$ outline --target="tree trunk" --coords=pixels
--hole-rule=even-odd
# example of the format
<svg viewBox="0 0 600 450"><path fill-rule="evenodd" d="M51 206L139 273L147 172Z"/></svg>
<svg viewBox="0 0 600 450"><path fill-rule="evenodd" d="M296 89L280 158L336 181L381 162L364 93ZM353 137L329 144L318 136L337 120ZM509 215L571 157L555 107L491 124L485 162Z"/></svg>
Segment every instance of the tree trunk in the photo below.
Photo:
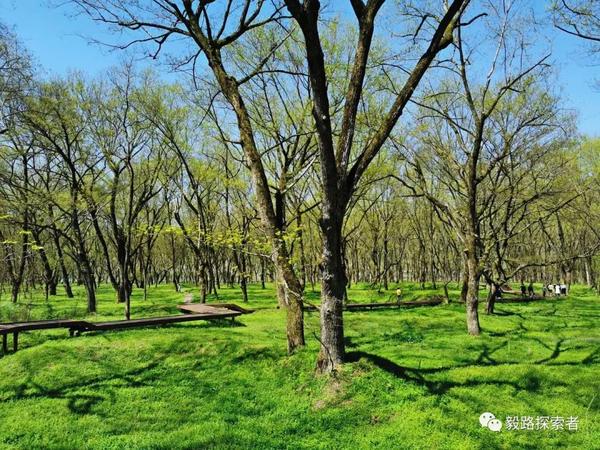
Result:
<svg viewBox="0 0 600 450"><path fill-rule="evenodd" d="M88 261L83 261L80 259L81 264L85 266L82 270L82 281L86 291L87 307L87 313L96 313L96 306L95 283L92 271Z"/></svg>
<svg viewBox="0 0 600 450"><path fill-rule="evenodd" d="M450 303L450 300L448 288L449 281L448 281L444 283L443 287L445 302L446 304Z"/></svg>
<svg viewBox="0 0 600 450"><path fill-rule="evenodd" d="M469 335L478 336L481 332L478 315L478 305L479 283L478 263L477 258L474 253L468 255L468 287L466 304L467 326Z"/></svg>
<svg viewBox="0 0 600 450"><path fill-rule="evenodd" d="M266 289L265 282L266 275L265 272L265 263L264 258L261 257L260 259L261 275L260 273L261 287L262 289Z"/></svg>
<svg viewBox="0 0 600 450"><path fill-rule="evenodd" d="M342 241L343 209L339 204L334 207L332 203L325 202L322 219L320 224L323 238L322 265L321 310L321 334L320 338L321 346L317 362L317 369L321 372L327 373L332 371L343 362L345 353L343 321L343 304L345 292L346 278L342 257Z"/></svg>
<svg viewBox="0 0 600 450"><path fill-rule="evenodd" d="M78 232L77 230L80 249L77 260L80 271L81 279L86 291L87 305L87 313L96 313L96 299L95 290L96 286L93 271L89 259L85 253L83 239L79 230Z"/></svg>
<svg viewBox="0 0 600 450"><path fill-rule="evenodd" d="M491 285L490 293L489 291L486 308L486 314L494 314L494 307L498 292L500 290L500 286L495 283Z"/></svg>
<svg viewBox="0 0 600 450"><path fill-rule="evenodd" d="M56 249L58 262L60 267L63 285L64 286L67 298L73 298L74 296L72 291L71 284L69 278L69 274L65 264L64 257L58 233L54 229L53 233L53 238Z"/></svg>
<svg viewBox="0 0 600 450"><path fill-rule="evenodd" d="M281 271L276 262L275 267L275 272L277 292L278 304L279 307L283 308L287 307L286 299L286 295L285 282L282 275Z"/></svg>
<svg viewBox="0 0 600 450"><path fill-rule="evenodd" d="M586 280L587 285L591 288L595 288L596 286L596 278L594 270L593 261L592 257L587 257L584 261L585 266Z"/></svg>
<svg viewBox="0 0 600 450"><path fill-rule="evenodd" d="M21 283L22 282L18 281L19 282L13 281L11 289L11 299L12 303L17 303L20 290Z"/></svg>
<svg viewBox="0 0 600 450"><path fill-rule="evenodd" d="M46 248L42 247L39 250L39 254L42 264L44 272L44 277L45 291L47 295L56 296L57 294L56 290L57 288L57 278L54 270L51 266L45 249ZM40 234L38 230L34 229L32 232L35 239L38 244L41 244Z"/></svg>
<svg viewBox="0 0 600 450"><path fill-rule="evenodd" d="M468 291L469 281L469 268L468 263L466 257L464 257L463 266L462 280L461 293L461 301L466 304Z"/></svg>
<svg viewBox="0 0 600 450"><path fill-rule="evenodd" d="M287 311L286 328L288 347L288 353L293 353L296 349L305 345L303 309L303 290L300 282L294 272L285 251L280 250L276 264L279 268L279 273L284 299L284 304ZM281 241L278 245L284 245Z"/></svg>

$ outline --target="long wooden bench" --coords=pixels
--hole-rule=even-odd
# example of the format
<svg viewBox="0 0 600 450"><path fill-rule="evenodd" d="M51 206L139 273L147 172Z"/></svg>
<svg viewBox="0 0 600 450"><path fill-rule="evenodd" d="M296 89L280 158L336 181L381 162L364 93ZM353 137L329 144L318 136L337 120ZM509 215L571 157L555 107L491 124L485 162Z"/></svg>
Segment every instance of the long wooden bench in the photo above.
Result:
<svg viewBox="0 0 600 450"><path fill-rule="evenodd" d="M63 328L74 329L82 329L88 323L81 320L60 319L58 320L45 320L25 322L17 322L0 324L0 333L2 336L2 350L5 355L8 351L8 345L7 338L8 334L13 334L13 350L17 352L18 344L18 336L19 332L26 331Z"/></svg>
<svg viewBox="0 0 600 450"><path fill-rule="evenodd" d="M13 334L13 351L17 352L18 346L18 336L20 332L37 330L54 329L68 329L71 336L85 332L115 330L140 327L168 325L169 324L202 320L211 320L231 318L233 319L244 313L227 309L220 309L212 312L197 314L188 314L168 316L99 322L92 322L81 320L73 320L65 319L24 322L4 323L0 324L0 335L2 335L2 346L3 354L8 353L8 335Z"/></svg>
<svg viewBox="0 0 600 450"><path fill-rule="evenodd" d="M398 308L408 308L426 306L435 306L443 303L442 299L431 299L433 300L413 301L391 302L367 303L351 303L344 305L344 310L351 311L370 309L369 310L375 309ZM316 311L317 307L313 305L304 305L304 311Z"/></svg>
<svg viewBox="0 0 600 450"><path fill-rule="evenodd" d="M232 303L187 303L182 305L177 305L178 309L187 314L209 313L220 312L230 310L242 313L243 314L250 314L256 311L252 309L244 308Z"/></svg>
<svg viewBox="0 0 600 450"><path fill-rule="evenodd" d="M167 316L148 318L102 322L89 322L85 328L81 329L75 328L76 331L84 332L85 331L95 331L114 330L141 327L150 326L157 326L185 322L201 320L209 320L229 318L233 318L243 314L239 312L231 311L230 312L216 313Z"/></svg>

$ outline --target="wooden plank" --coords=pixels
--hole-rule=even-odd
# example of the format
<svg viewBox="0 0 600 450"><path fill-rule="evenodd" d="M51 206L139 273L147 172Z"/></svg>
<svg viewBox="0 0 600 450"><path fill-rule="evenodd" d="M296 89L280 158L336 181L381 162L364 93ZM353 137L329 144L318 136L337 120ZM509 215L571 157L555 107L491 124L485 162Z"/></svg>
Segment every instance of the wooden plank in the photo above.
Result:
<svg viewBox="0 0 600 450"><path fill-rule="evenodd" d="M149 326L157 326L175 323L203 320L209 320L235 317L242 314L238 312L227 312L223 313L195 314L172 316L165 316L161 317L114 321L106 322L89 322L87 327L80 331L94 331L131 328Z"/></svg>
<svg viewBox="0 0 600 450"><path fill-rule="evenodd" d="M255 312L255 310L253 309L245 308L233 303L207 303L208 306L220 307L235 311L240 312L243 314L250 314Z"/></svg>
<svg viewBox="0 0 600 450"><path fill-rule="evenodd" d="M7 335L11 331L13 334L13 345L14 351L17 351L18 345L18 333L22 331L62 328L68 328L71 336L76 332L114 330L140 327L165 325L175 323L203 320L210 320L230 318L233 320L236 317L242 315L242 312L207 306L204 313L198 313L183 315L154 317L129 320L122 320L102 322L89 322L81 320L68 320L68 319L40 321L7 323L2 324L0 330L3 340L2 344L4 354L8 352Z"/></svg>
<svg viewBox="0 0 600 450"><path fill-rule="evenodd" d="M177 305L178 309L179 309L185 313L204 314L219 314L231 311L228 309L205 304L185 304L183 305Z"/></svg>
<svg viewBox="0 0 600 450"><path fill-rule="evenodd" d="M195 303L191 304L176 305L179 309L185 313L221 313L225 311L232 311L239 312L243 314L252 314L255 310L244 308L232 303Z"/></svg>
<svg viewBox="0 0 600 450"><path fill-rule="evenodd" d="M8 323L2 324L1 332L29 331L46 329L67 328L78 328L85 327L88 322L80 320L53 320L51 321L42 321L22 322Z"/></svg>
<svg viewBox="0 0 600 450"><path fill-rule="evenodd" d="M422 301L417 301L391 302L369 303L352 303L344 305L344 310L351 311L355 310L368 309L402 308L406 308L426 306L434 306L442 304L443 300L426 300ZM310 311L315 311L317 308L311 305L305 305L303 310Z"/></svg>

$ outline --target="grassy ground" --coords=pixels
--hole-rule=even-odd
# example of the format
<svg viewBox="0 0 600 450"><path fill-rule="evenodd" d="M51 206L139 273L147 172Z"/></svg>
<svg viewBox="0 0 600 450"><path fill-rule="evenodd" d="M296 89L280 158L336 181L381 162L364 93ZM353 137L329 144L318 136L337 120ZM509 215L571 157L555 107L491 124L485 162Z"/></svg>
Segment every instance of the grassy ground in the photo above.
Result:
<svg viewBox="0 0 600 450"><path fill-rule="evenodd" d="M346 313L345 318L349 363L333 378L314 376L313 369L317 350L318 314L307 313L307 348L292 357L285 354L284 312L275 308L274 290L251 286L249 306L258 308L257 313L239 318L235 327L227 323L197 323L68 337L65 330L25 333L20 338L20 351L0 358L0 448L38 449L61 448L85 449L264 448L537 449L555 448L600 449L599 407L600 403L600 299L581 287L568 298L497 306L498 315L481 317L484 333L478 338L466 336L463 306L457 303L427 308ZM85 316L85 299L80 291L76 299L54 298L47 304L35 296L14 306L0 299L1 321ZM506 416L578 416L578 431L528 430L493 432L479 425L478 417L488 410L504 422ZM167 285L152 289L146 303L136 291L133 301L134 317L176 313L174 306L184 298ZM99 293L99 315L91 320L121 317L122 311L109 287ZM358 285L348 293L351 301L387 301L394 290L380 294ZM419 298L436 292L419 292L416 285L403 285L405 298ZM222 289L221 301L240 301L237 289Z"/></svg>

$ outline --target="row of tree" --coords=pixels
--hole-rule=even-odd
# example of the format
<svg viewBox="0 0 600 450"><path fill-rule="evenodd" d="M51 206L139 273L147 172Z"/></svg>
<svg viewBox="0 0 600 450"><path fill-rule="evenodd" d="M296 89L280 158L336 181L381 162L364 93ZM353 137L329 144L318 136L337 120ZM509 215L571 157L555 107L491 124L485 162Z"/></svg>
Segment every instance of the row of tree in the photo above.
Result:
<svg viewBox="0 0 600 450"><path fill-rule="evenodd" d="M574 118L563 109L548 77L549 57L531 38L537 32L522 2L475 2L456 0L439 9L432 5L386 5L402 24L374 26L385 0L349 1L358 28L339 20L325 21L319 1L242 2L156 1L150 8L133 1L94 2L74 1L86 15L133 33L130 43L153 44L155 58L172 36L180 36L169 59L184 75L179 83L166 83L150 71L138 72L128 63L95 80L78 76L48 81L39 79L15 36L4 30L0 51L2 108L0 154L0 229L1 255L0 282L9 286L14 302L22 289L42 284L50 297L61 283L69 297L73 281L84 285L89 312L95 312L97 285L110 282L129 319L131 289L170 281L177 290L183 282L197 284L202 300L225 284L239 284L245 302L248 282L276 280L280 304L287 309L288 351L304 345L303 290L321 288L321 349L317 366L329 372L344 360L343 305L349 284L366 281L381 288L406 280L447 284L454 281L462 282L469 334L479 335L478 302L481 282L491 286L487 312L493 312L494 293L509 280L584 282L597 287L600 201L600 170L597 141L580 142L574 131ZM399 42L390 44L380 36L392 31Z"/></svg>

